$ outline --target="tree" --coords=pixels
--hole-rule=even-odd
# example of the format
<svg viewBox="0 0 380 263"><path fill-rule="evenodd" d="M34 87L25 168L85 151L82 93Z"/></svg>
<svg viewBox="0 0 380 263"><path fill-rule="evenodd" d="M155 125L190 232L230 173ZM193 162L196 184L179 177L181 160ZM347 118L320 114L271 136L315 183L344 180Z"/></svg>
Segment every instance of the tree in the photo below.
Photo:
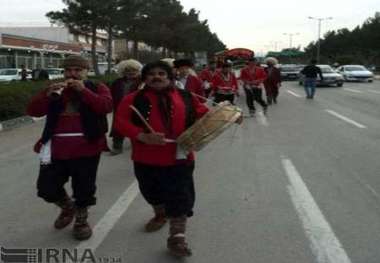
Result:
<svg viewBox="0 0 380 263"><path fill-rule="evenodd" d="M91 37L91 50L92 64L96 75L99 75L99 71L97 61L96 45L97 41L97 32L99 29L103 29L111 24L110 15L110 10L112 5L116 6L117 0L109 0L104 9L104 1L98 0L63 0L63 3L68 6L61 11L52 11L47 13L46 15L52 23L60 23L66 25L71 32L88 33Z"/></svg>

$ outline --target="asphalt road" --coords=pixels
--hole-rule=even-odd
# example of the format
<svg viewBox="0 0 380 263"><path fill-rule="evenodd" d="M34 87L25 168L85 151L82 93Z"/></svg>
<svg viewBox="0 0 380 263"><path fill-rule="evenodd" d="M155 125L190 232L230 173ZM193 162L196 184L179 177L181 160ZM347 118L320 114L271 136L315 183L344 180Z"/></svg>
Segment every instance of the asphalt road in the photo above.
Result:
<svg viewBox="0 0 380 263"><path fill-rule="evenodd" d="M201 263L205 262L306 263L344 263L348 262L367 263L380 263L380 116L380 80L373 83L347 83L341 88L318 88L315 100L306 100L303 89L295 82L284 82L280 92L279 103L270 107L266 118L259 112L255 118L246 118L241 126L234 126L197 155L195 176L197 197L194 217L189 220L188 240L194 252L193 256L183 261ZM90 210L90 222L95 228L94 236L87 242L80 243L71 239L71 227L60 231L53 230L52 224L59 210L36 197L35 186L38 169L38 161L31 147L42 130L42 123L37 123L0 134L0 246L7 248L63 248L71 250L90 248L98 262L180 262L166 253L167 226L157 233L149 234L143 232L143 225L151 217L151 211L139 193L134 178L127 143L123 155L112 157L107 154L103 155L98 175L98 204ZM238 104L246 110L243 96L238 99Z"/></svg>

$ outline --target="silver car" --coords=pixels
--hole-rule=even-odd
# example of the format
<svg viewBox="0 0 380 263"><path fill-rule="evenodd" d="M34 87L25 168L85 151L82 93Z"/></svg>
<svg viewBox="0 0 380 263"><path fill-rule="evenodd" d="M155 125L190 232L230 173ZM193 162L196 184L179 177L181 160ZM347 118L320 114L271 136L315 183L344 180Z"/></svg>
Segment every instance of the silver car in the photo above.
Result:
<svg viewBox="0 0 380 263"><path fill-rule="evenodd" d="M334 70L331 66L327 65L317 65L321 70L322 72L323 80L321 80L318 75L317 82L317 86L331 86L333 85L338 87L342 87L344 82L344 80L343 76L335 71ZM301 73L299 83L301 85L303 85L303 77Z"/></svg>
<svg viewBox="0 0 380 263"><path fill-rule="evenodd" d="M345 81L355 81L372 82L374 78L374 74L362 65L343 65L338 68L338 72L344 76Z"/></svg>
<svg viewBox="0 0 380 263"><path fill-rule="evenodd" d="M294 80L298 79L300 70L302 69L299 65L291 64L284 64L279 67L282 81L283 80Z"/></svg>

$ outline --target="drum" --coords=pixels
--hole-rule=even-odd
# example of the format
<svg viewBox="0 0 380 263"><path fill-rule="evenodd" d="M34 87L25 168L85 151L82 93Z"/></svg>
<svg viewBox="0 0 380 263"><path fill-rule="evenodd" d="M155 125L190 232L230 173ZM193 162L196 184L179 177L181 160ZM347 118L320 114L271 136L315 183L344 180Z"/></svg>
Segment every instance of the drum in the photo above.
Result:
<svg viewBox="0 0 380 263"><path fill-rule="evenodd" d="M225 101L218 104L214 107L207 113L203 117L198 120L189 128L185 131L177 138L177 142L180 148L187 152L194 151L198 151L205 147L208 143L215 139L224 131L239 119L242 115L242 110L226 101Z"/></svg>

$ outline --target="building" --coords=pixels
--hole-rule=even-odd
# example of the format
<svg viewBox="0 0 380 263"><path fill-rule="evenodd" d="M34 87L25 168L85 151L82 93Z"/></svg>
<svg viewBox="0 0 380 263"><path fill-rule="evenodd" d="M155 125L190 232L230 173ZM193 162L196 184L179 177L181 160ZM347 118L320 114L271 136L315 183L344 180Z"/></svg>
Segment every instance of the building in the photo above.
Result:
<svg viewBox="0 0 380 263"><path fill-rule="evenodd" d="M71 54L80 54L89 58L91 57L91 35L84 33L71 33L68 28L62 27L0 27L0 68L13 67L20 67L23 63L28 68L35 68L39 66L44 67L60 67L61 62L64 57ZM107 33L97 33L96 49L99 62L106 60L107 42Z"/></svg>

